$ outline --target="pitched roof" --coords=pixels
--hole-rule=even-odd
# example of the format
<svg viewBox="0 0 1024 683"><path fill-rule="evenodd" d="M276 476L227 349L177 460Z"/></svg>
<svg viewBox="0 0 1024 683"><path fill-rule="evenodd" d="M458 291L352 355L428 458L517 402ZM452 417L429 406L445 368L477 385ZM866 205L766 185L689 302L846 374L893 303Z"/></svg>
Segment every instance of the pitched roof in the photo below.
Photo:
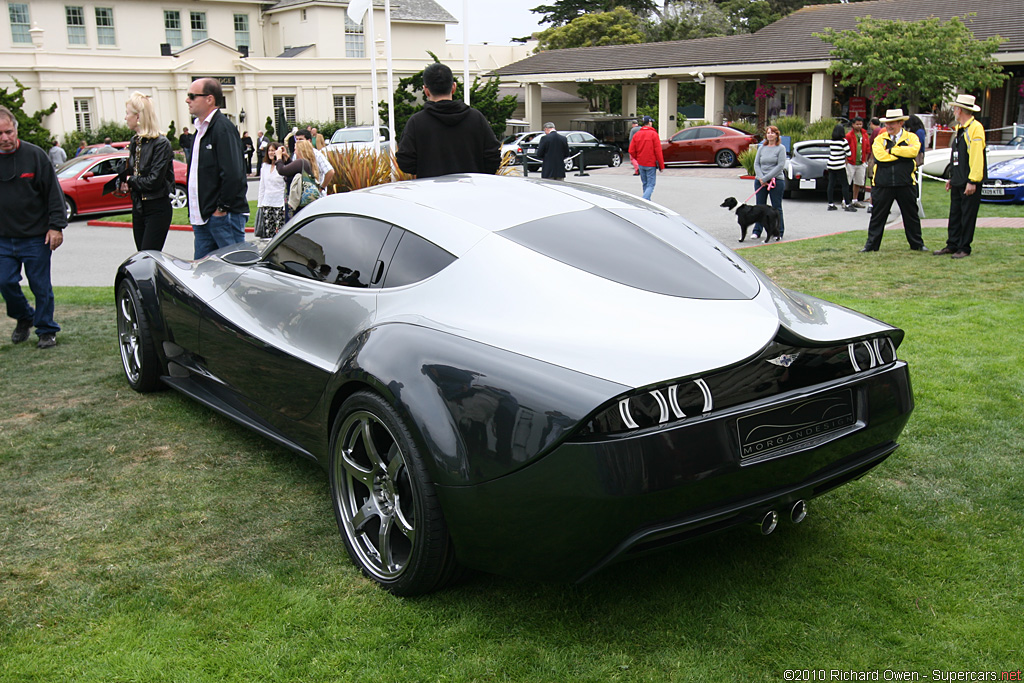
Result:
<svg viewBox="0 0 1024 683"><path fill-rule="evenodd" d="M278 58L290 58L295 57L314 46L311 43L310 45L290 47L286 48L281 54L277 55Z"/></svg>
<svg viewBox="0 0 1024 683"><path fill-rule="evenodd" d="M998 34L1007 39L996 53L1024 52L1024 22L1020 18L1020 0L870 0L863 2L807 6L752 34L630 45L607 46L545 51L496 70L495 74L501 76L609 71L642 70L719 65L760 64L830 60L830 45L813 35L830 26L838 30L855 29L857 17L871 16L878 19L899 19L915 21L935 16L943 20L972 13L977 15L967 20L967 26L979 40Z"/></svg>
<svg viewBox="0 0 1024 683"><path fill-rule="evenodd" d="M446 23L457 23L456 19L442 7L433 0L391 0L391 8L392 20L399 21L431 22ZM350 4L349 0L278 0L266 12L273 12L291 7L302 5L332 5L345 8ZM373 0L374 7L379 8L384 6L383 0Z"/></svg>

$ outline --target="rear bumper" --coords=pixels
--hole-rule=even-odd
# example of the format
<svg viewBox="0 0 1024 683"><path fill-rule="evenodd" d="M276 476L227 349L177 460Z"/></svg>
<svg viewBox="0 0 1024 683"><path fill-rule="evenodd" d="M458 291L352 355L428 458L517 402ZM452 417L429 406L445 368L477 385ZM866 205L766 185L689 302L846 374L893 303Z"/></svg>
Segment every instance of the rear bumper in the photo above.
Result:
<svg viewBox="0 0 1024 683"><path fill-rule="evenodd" d="M794 501L811 499L866 473L891 454L914 406L907 365L899 361L895 366L850 380L745 404L683 425L598 441L565 443L538 461L508 476L471 487L440 487L439 492L459 558L465 565L493 573L549 580L581 581L610 563L759 519L769 509L783 513ZM852 392L856 415L855 425L772 458L741 459L737 420L771 407L847 389Z"/></svg>

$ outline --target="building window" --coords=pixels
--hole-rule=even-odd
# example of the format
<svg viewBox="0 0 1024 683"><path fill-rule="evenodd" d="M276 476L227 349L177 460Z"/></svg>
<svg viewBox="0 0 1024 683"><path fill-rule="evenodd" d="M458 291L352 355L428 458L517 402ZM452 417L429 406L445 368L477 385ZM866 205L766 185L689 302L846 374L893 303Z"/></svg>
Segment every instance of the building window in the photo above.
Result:
<svg viewBox="0 0 1024 683"><path fill-rule="evenodd" d="M176 48L180 48L183 46L182 39L182 32L180 12L164 10L165 38L167 43Z"/></svg>
<svg viewBox="0 0 1024 683"><path fill-rule="evenodd" d="M92 130L91 105L91 99L87 98L74 98L74 106L77 131L83 133Z"/></svg>
<svg viewBox="0 0 1024 683"><path fill-rule="evenodd" d="M279 108L283 108L285 119L289 124L296 124L295 96L287 95L276 95L272 97L275 114Z"/></svg>
<svg viewBox="0 0 1024 683"><path fill-rule="evenodd" d="M65 6L68 41L69 45L83 45L87 44L85 23L83 6Z"/></svg>
<svg viewBox="0 0 1024 683"><path fill-rule="evenodd" d="M249 28L249 17L245 14L234 14L234 25L236 49L240 49L243 47L251 47Z"/></svg>
<svg viewBox="0 0 1024 683"><path fill-rule="evenodd" d="M356 124L356 116L355 95L334 95L334 104L335 122L342 123L347 126Z"/></svg>
<svg viewBox="0 0 1024 683"><path fill-rule="evenodd" d="M300 21L304 22L307 21L307 10L304 8L300 10Z"/></svg>
<svg viewBox="0 0 1024 683"><path fill-rule="evenodd" d="M24 3L8 3L12 37L12 42L18 44L31 44L29 9L29 5Z"/></svg>
<svg viewBox="0 0 1024 683"><path fill-rule="evenodd" d="M116 45L113 12L113 8L96 7L95 12L97 39L97 44L100 45L112 46Z"/></svg>
<svg viewBox="0 0 1024 683"><path fill-rule="evenodd" d="M345 21L345 39L346 57L355 58L361 58L365 57L365 41L362 24L356 24L351 21L346 14Z"/></svg>
<svg viewBox="0 0 1024 683"><path fill-rule="evenodd" d="M206 12L190 12L191 32L191 36L192 44L204 40L208 37L207 30Z"/></svg>

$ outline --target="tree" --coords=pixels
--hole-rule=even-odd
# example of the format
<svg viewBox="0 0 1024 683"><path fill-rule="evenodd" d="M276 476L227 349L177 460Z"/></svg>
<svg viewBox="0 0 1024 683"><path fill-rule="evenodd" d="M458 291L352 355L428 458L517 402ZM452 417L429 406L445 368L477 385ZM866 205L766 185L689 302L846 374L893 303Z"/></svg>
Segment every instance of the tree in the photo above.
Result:
<svg viewBox="0 0 1024 683"><path fill-rule="evenodd" d="M265 124L265 135L268 140L273 140L275 131L272 119L272 117L268 115Z"/></svg>
<svg viewBox="0 0 1024 683"><path fill-rule="evenodd" d="M658 1L653 0L556 0L550 5L541 5L529 11L543 15L538 23L545 24L550 24L554 27L564 26L576 19L591 14L602 13L614 11L618 7L622 7L634 15L643 17L653 13L660 16L661 12Z"/></svg>
<svg viewBox="0 0 1024 683"><path fill-rule="evenodd" d="M623 7L616 7L613 11L588 14L574 19L564 26L546 29L538 35L538 51L582 47L610 45L636 44L645 42L641 19Z"/></svg>
<svg viewBox="0 0 1024 683"><path fill-rule="evenodd" d="M1007 77L991 55L1005 39L997 36L984 40L977 40L961 19L955 16L946 23L935 17L914 22L899 20L881 20L868 17L858 18L856 29L840 31L831 28L814 35L833 45L830 55L834 58L828 72L841 75L841 86L864 86L878 105L907 105L910 111L919 111L922 104L928 106L949 100L957 89L976 91L999 86Z"/></svg>
<svg viewBox="0 0 1024 683"><path fill-rule="evenodd" d="M483 114L497 137L504 137L507 121L514 113L518 105L515 95L508 95L499 99L498 94L499 78L489 79L483 83L475 77L470 90L471 105ZM396 137L400 139L406 123L411 116L423 108L423 101L421 97L423 85L423 70L411 76L401 79L395 92L394 112ZM377 105L382 124L387 125L387 101L382 101ZM463 101L463 83L456 77L457 88L453 100ZM435 62L440 62L435 53L427 52Z"/></svg>
<svg viewBox="0 0 1024 683"><path fill-rule="evenodd" d="M676 2L666 8L659 20L649 20L644 24L643 29L646 40L650 42L660 42L719 36L724 36L734 32L734 28L731 19L721 7L712 0L688 0L684 2Z"/></svg>
<svg viewBox="0 0 1024 683"><path fill-rule="evenodd" d="M42 125L42 118L50 115L57 110L57 104L53 103L49 108L38 111L30 115L26 114L23 109L25 102L24 92L29 89L16 79L12 77L17 90L10 92L5 88L0 88L0 104L8 108L14 115L17 121L19 139L33 143L47 150L52 146L51 142L53 137L47 128Z"/></svg>

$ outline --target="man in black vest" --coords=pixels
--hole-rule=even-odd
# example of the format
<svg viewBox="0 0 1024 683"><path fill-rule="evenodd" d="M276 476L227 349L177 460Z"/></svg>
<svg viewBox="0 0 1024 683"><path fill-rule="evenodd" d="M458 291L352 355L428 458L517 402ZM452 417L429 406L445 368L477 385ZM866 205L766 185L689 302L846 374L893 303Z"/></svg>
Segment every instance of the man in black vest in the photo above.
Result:
<svg viewBox="0 0 1024 683"><path fill-rule="evenodd" d="M872 153L875 160L872 183L872 198L873 206L866 244L860 251L867 252L878 251L893 202L898 203L903 222L906 237L912 251L921 252L929 251L923 243L920 218L917 208L916 175L916 158L922 144L916 134L903 130L903 124L910 117L904 114L902 109L889 109L885 117L880 119L886 129L876 137L872 145Z"/></svg>
<svg viewBox="0 0 1024 683"><path fill-rule="evenodd" d="M565 180L565 159L569 156L570 151L567 139L555 130L555 123L549 122L543 125L544 134L538 144L537 153L538 157L542 159L542 178L560 180Z"/></svg>
<svg viewBox="0 0 1024 683"><path fill-rule="evenodd" d="M932 253L938 255L950 254L953 259L961 259L970 255L981 195L980 190L987 168L985 153L986 141L984 127L972 115L981 109L976 105L974 96L962 94L951 104L958 123L952 151L950 179L946 183L946 189L950 194L950 206L947 229L948 233L946 246Z"/></svg>

